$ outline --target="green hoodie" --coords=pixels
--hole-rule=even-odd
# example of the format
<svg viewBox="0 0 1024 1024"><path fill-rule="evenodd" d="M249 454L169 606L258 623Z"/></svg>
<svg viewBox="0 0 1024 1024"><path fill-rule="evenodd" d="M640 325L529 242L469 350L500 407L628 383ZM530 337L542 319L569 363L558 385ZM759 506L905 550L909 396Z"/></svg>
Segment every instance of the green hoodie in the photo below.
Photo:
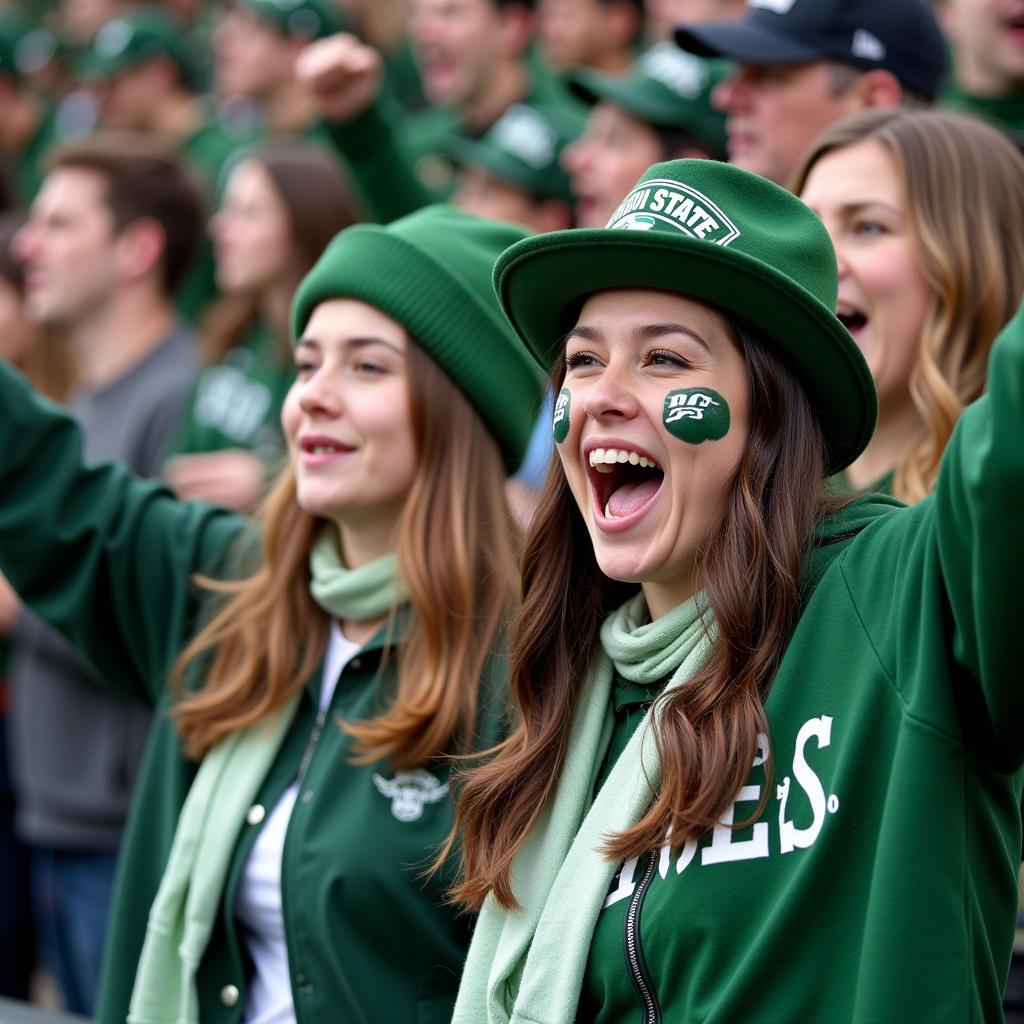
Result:
<svg viewBox="0 0 1024 1024"><path fill-rule="evenodd" d="M121 854L97 1022L124 1024L148 912L166 862L182 803L196 771L184 757L169 711L174 699L167 682L168 668L209 611L191 581L197 570L223 578L239 574L242 551L254 547L244 519L200 503L180 503L159 483L138 481L117 464L82 467L79 429L55 406L32 395L19 376L0 361L0 567L31 607L71 638L110 685L157 707ZM394 693L394 657L381 669L383 630L343 669L326 717L318 716L321 670L308 681L291 729L258 794L231 861L218 924L197 975L203 1024L242 1020L248 970L233 911L242 868L264 817L301 770L303 783L285 837L282 868L283 917L296 1018L301 1023L448 1024L472 921L442 903L449 875L424 876L434 850L450 831L454 809L447 793L449 766L441 759L405 774L382 762L361 766L349 764L350 740L335 721L369 717ZM506 676L503 657L494 655L481 683L480 744L486 746L500 738ZM187 688L201 685L202 673L194 665L184 681Z"/></svg>
<svg viewBox="0 0 1024 1024"><path fill-rule="evenodd" d="M965 411L946 452L935 495L908 509L886 498L862 498L822 528L805 577L805 606L765 706L770 727L750 776L724 826L678 850L665 847L622 867L597 918L577 1019L607 1024L778 1022L984 1022L1002 1019L1001 1000L1013 942L1020 854L1024 700L1019 642L1019 590L1024 568L1024 310L1007 327L992 352L989 393ZM622 746L652 694L621 683L612 694L615 719L610 758ZM733 831L726 825L752 815L767 786L767 805L755 824ZM771 776L760 761L771 751Z"/></svg>

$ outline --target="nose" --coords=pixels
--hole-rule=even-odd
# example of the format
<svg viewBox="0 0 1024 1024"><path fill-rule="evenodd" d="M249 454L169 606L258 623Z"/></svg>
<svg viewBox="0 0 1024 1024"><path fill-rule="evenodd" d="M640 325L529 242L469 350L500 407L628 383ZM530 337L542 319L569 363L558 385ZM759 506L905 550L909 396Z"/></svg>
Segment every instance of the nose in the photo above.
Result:
<svg viewBox="0 0 1024 1024"><path fill-rule="evenodd" d="M717 83L713 89L711 96L712 105L721 112L728 113L739 111L746 105L747 95L747 90L743 80L743 74L741 70L727 76Z"/></svg>
<svg viewBox="0 0 1024 1024"><path fill-rule="evenodd" d="M302 412L311 417L335 418L342 414L343 406L340 391L336 381L332 380L332 376L321 366L306 378L297 380L294 386L297 390L297 401Z"/></svg>
<svg viewBox="0 0 1024 1024"><path fill-rule="evenodd" d="M588 417L598 423L604 423L633 419L637 414L639 406L629 381L627 368L612 362L603 369L599 378L590 384L583 399L583 408Z"/></svg>
<svg viewBox="0 0 1024 1024"><path fill-rule="evenodd" d="M586 135L564 147L560 160L564 170L571 175L579 173L586 163L588 151L588 144Z"/></svg>
<svg viewBox="0 0 1024 1024"><path fill-rule="evenodd" d="M24 262L30 259L35 250L38 232L30 221L17 231L11 242L11 252L17 261Z"/></svg>

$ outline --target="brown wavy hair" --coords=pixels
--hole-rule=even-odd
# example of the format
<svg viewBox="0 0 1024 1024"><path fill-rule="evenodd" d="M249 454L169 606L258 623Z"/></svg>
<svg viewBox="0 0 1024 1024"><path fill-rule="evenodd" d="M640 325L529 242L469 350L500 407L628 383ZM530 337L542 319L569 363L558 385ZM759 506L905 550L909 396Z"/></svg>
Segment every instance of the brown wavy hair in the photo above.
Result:
<svg viewBox="0 0 1024 1024"><path fill-rule="evenodd" d="M933 491L941 457L962 410L984 392L989 351L996 336L1018 307L1024 288L1024 157L999 130L973 118L943 110L871 110L835 124L818 137L795 176L791 190L800 194L814 165L825 155L866 140L878 142L890 156L900 177L907 221L922 274L934 295L921 331L919 354L908 385L922 428L894 472L893 495L911 504Z"/></svg>
<svg viewBox="0 0 1024 1024"><path fill-rule="evenodd" d="M410 595L410 612L401 645L389 645L384 657L397 657L397 691L389 706L378 718L341 725L355 740L355 759L364 762L390 757L396 768L412 768L447 750L468 751L474 743L478 685L488 657L516 602L516 542L504 495L504 462L498 446L467 399L419 345L409 341L407 370L412 425L416 448L416 470L399 525L397 543L399 573ZM178 687L192 663L208 663L202 688L182 696L174 709L188 756L198 759L225 735L256 722L286 703L314 672L324 653L330 619L310 596L309 550L326 521L304 511L297 502L294 475L287 467L277 481L260 512L262 563L254 573L235 582L199 577L200 585L223 600L222 606L183 651L172 673Z"/></svg>
<svg viewBox="0 0 1024 1024"><path fill-rule="evenodd" d="M839 506L807 480L823 480L826 459L821 431L805 393L785 359L752 329L725 322L745 358L750 398L750 437L728 487L726 512L697 555L696 576L717 622L718 634L707 662L686 687L660 696L661 727L655 736L661 767L661 785L651 808L633 828L608 838L603 852L614 861L641 855L671 839L674 848L716 826L745 783L755 757L758 732L767 732L764 702L799 615L801 568L818 519ZM524 553L522 604L511 633L511 688L520 723L491 760L468 775L460 791L456 827L461 833L462 877L452 898L476 909L490 891L504 908L517 906L510 879L511 863L554 792L566 756L574 712L606 616L636 592L636 584L624 584L605 577L595 559L590 539L559 465L551 466ZM557 394L565 368L554 373ZM454 831L442 858L456 847Z"/></svg>

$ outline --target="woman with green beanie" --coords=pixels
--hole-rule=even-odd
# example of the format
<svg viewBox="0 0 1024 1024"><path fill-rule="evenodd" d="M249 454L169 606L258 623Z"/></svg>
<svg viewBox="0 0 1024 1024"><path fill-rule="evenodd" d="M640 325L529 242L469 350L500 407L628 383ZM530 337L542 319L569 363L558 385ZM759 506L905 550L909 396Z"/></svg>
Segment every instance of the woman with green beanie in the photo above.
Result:
<svg viewBox="0 0 1024 1024"><path fill-rule="evenodd" d="M622 201L607 228L556 233L517 243L500 257L494 275L504 310L541 365L555 368L554 433L560 464L549 476L525 550L522 605L510 636L511 686L520 724L460 790L461 900L480 911L456 1007L455 1024L689 1022L996 1021L1012 947L1020 850L1024 715L1019 648L1019 582L1024 571L1024 444L1024 309L993 345L989 392L963 412L948 445L934 495L909 508L888 497L829 498L824 480L856 459L872 435L877 405L869 367L834 312L837 266L825 227L797 197L744 170L702 160L655 164Z"/></svg>
<svg viewBox="0 0 1024 1024"><path fill-rule="evenodd" d="M448 755L484 749L502 737L506 687L501 631L516 596L515 543L502 488L525 448L540 397L540 377L495 303L489 272L498 253L525 233L435 206L384 228L365 224L340 233L299 288L293 308L297 376L281 414L290 458L254 525L223 509L178 501L158 484L137 482L115 465L82 466L76 427L0 366L0 565L24 600L71 637L113 687L158 708L123 852L98 1020L107 1022L280 1021L448 1022L472 922L444 902L445 878L428 874L434 850L451 829Z"/></svg>

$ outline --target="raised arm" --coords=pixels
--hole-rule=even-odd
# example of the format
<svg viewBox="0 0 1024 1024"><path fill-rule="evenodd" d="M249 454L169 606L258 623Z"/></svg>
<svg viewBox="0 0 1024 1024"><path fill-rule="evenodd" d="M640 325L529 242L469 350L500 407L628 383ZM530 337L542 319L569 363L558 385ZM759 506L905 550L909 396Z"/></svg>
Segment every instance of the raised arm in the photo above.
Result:
<svg viewBox="0 0 1024 1024"><path fill-rule="evenodd" d="M80 429L58 407L35 395L20 376L0 360L0 569L23 600L68 637L111 685L154 701L168 668L193 629L198 594L190 579L196 571L216 573L227 565L247 520L207 505L179 503L161 483L138 481L127 468L114 464L84 465Z"/></svg>
<svg viewBox="0 0 1024 1024"><path fill-rule="evenodd" d="M961 418L945 454L935 496L939 558L953 622L953 656L980 684L980 703L968 701L962 712L973 718L984 713L991 736L993 762L1010 768L1024 760L1024 655L1020 644L1024 631L1024 603L1021 598L1024 579L1024 304L994 343L989 366L988 393L969 407Z"/></svg>

